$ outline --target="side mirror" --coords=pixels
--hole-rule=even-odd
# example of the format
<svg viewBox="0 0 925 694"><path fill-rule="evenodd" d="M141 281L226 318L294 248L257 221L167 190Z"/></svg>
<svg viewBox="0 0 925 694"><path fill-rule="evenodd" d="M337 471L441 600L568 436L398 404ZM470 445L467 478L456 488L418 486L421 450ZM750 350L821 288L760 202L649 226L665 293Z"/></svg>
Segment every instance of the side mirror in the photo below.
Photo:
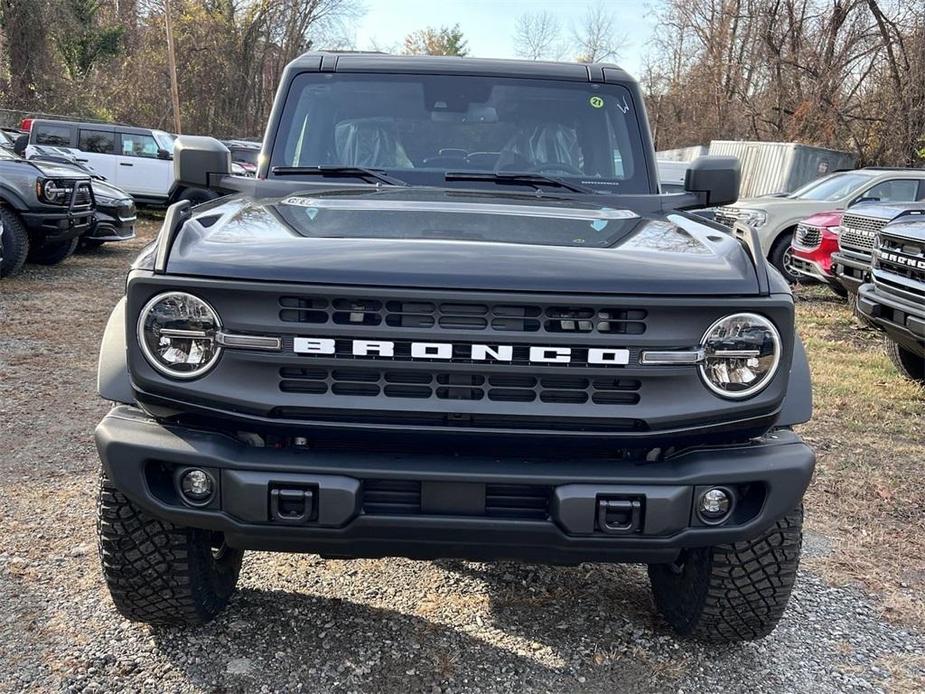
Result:
<svg viewBox="0 0 925 694"><path fill-rule="evenodd" d="M740 164L737 157L717 156L703 156L694 160L685 173L685 191L695 194L706 208L732 204L738 199L741 176Z"/></svg>
<svg viewBox="0 0 925 694"><path fill-rule="evenodd" d="M24 158L27 145L28 147L29 134L20 134L14 139L13 148L14 153Z"/></svg>
<svg viewBox="0 0 925 694"><path fill-rule="evenodd" d="M231 155L229 149L214 138L201 136L180 136L176 141L173 154L175 183L200 188L212 188L213 180L217 185L218 179L231 173Z"/></svg>
<svg viewBox="0 0 925 694"><path fill-rule="evenodd" d="M161 160L172 160L173 156L171 152L168 150L162 148L157 151L157 158Z"/></svg>

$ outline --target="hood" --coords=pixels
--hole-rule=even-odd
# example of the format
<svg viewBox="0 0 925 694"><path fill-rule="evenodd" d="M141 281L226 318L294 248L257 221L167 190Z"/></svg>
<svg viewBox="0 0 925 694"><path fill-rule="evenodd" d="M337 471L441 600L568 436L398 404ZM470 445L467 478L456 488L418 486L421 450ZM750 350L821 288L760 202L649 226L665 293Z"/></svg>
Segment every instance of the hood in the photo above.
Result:
<svg viewBox="0 0 925 694"><path fill-rule="evenodd" d="M807 225L826 228L840 225L843 215L843 211L824 211L812 215L808 217L800 222Z"/></svg>
<svg viewBox="0 0 925 694"><path fill-rule="evenodd" d="M93 179L91 185L94 196L97 200L104 200L109 199L115 201L132 201L131 196L123 190L109 183L97 179Z"/></svg>
<svg viewBox="0 0 925 694"><path fill-rule="evenodd" d="M89 179L89 174L74 166L44 161L29 160L30 164L40 171L43 176L50 178Z"/></svg>
<svg viewBox="0 0 925 694"><path fill-rule="evenodd" d="M925 203L898 202L894 203L865 202L852 207L845 213L866 217L891 220L903 215L916 216L925 214Z"/></svg>
<svg viewBox="0 0 925 694"><path fill-rule="evenodd" d="M184 224L171 250L166 272L188 275L301 283L513 291L650 294L748 295L758 291L755 269L741 244L730 235L680 213L647 219L620 207L547 197L410 187L404 188L340 190L267 199L234 196L207 207Z"/></svg>

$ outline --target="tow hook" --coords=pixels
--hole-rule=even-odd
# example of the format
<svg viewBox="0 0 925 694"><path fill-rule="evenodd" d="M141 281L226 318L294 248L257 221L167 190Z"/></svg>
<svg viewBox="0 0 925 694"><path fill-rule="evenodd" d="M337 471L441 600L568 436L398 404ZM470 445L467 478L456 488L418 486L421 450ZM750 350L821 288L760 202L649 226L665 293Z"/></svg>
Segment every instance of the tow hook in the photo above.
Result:
<svg viewBox="0 0 925 694"><path fill-rule="evenodd" d="M310 489L284 488L272 488L270 492L270 516L272 521L293 525L306 524L314 515L314 492Z"/></svg>
<svg viewBox="0 0 925 694"><path fill-rule="evenodd" d="M597 498L597 512L596 517L598 529L605 534L618 535L634 533L640 529L642 504L638 499L614 498Z"/></svg>

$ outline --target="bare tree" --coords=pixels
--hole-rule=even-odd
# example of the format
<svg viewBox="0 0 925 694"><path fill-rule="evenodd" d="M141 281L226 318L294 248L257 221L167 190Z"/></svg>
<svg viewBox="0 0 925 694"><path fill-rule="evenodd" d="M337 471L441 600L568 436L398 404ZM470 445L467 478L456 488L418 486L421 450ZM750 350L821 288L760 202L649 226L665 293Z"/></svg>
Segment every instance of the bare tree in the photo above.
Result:
<svg viewBox="0 0 925 694"><path fill-rule="evenodd" d="M617 32L615 15L599 0L596 4L589 6L581 22L572 28L572 36L578 50L577 61L582 62L597 62L618 60L621 50L628 40L626 36Z"/></svg>
<svg viewBox="0 0 925 694"><path fill-rule="evenodd" d="M549 59L559 59L564 51L560 39L560 29L559 24L555 16L548 12L528 12L519 16L516 22L514 37L514 49L517 56L532 60Z"/></svg>

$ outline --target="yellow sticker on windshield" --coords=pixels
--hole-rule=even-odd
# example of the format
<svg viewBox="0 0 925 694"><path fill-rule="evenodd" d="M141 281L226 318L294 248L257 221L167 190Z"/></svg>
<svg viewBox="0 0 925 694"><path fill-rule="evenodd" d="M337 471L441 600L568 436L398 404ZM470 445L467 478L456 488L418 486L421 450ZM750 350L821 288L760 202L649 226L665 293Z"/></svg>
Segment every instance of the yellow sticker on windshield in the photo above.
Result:
<svg viewBox="0 0 925 694"><path fill-rule="evenodd" d="M594 108L599 109L604 106L604 101L602 97L598 96L592 96L589 100L590 105Z"/></svg>

